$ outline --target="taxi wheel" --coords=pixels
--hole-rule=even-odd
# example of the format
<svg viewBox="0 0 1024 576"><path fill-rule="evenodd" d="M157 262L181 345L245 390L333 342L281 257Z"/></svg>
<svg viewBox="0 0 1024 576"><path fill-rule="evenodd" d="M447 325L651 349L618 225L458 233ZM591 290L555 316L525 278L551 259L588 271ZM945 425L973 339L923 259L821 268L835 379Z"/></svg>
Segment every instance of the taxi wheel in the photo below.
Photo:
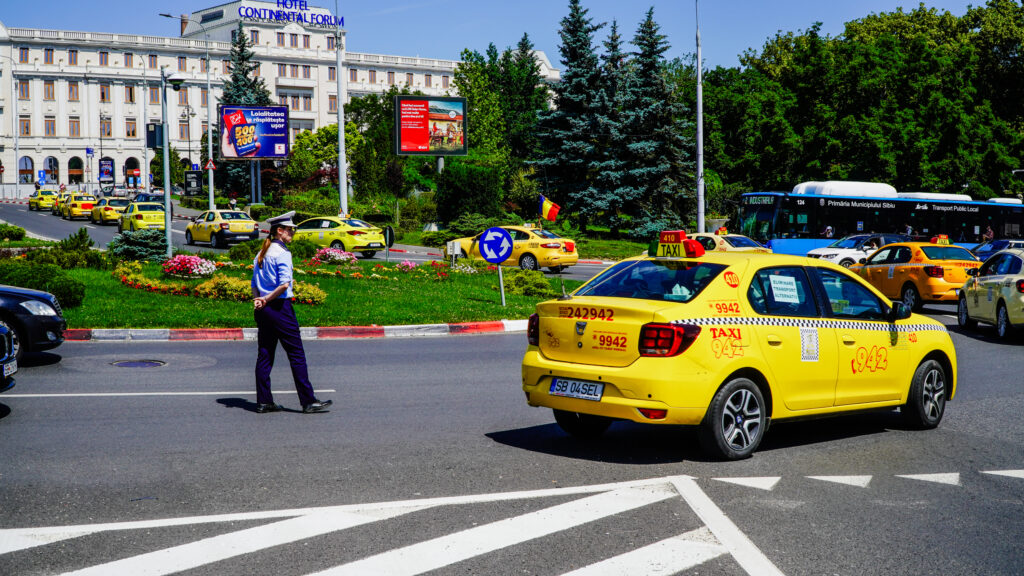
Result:
<svg viewBox="0 0 1024 576"><path fill-rule="evenodd" d="M222 247L222 242L221 238L219 234L211 234L210 243L212 248L218 249Z"/></svg>
<svg viewBox="0 0 1024 576"><path fill-rule="evenodd" d="M371 259L375 256L376 252L377 251L365 251L360 254L362 255L364 259Z"/></svg>
<svg viewBox="0 0 1024 576"><path fill-rule="evenodd" d="M334 249L343 250L344 250L344 244L340 241L336 240L332 242L331 241L330 248Z"/></svg>
<svg viewBox="0 0 1024 576"><path fill-rule="evenodd" d="M523 255L520 259L519 264L522 270L539 270L539 267L537 259L534 255L528 253Z"/></svg>
<svg viewBox="0 0 1024 576"><path fill-rule="evenodd" d="M1000 302L998 306L996 318L996 328L997 334L1000 339L1008 339L1012 334L1014 328L1009 319L1007 309L1004 303Z"/></svg>
<svg viewBox="0 0 1024 576"><path fill-rule="evenodd" d="M555 419L560 428L572 437L583 440L593 440L599 438L611 424L612 419L604 417L553 409Z"/></svg>
<svg viewBox="0 0 1024 576"><path fill-rule="evenodd" d="M937 427L943 416L946 400L945 370L940 363L934 360L925 360L916 370L909 391L907 403L901 407L901 415L909 426L919 429L929 429Z"/></svg>
<svg viewBox="0 0 1024 576"><path fill-rule="evenodd" d="M977 326L977 321L970 318L967 306L966 297L961 296L958 303L958 309L957 318L959 327L971 329Z"/></svg>
<svg viewBox="0 0 1024 576"><path fill-rule="evenodd" d="M191 233L191 231L187 230L186 231L185 236L185 240L187 245L194 245L194 239Z"/></svg>
<svg viewBox="0 0 1024 576"><path fill-rule="evenodd" d="M908 309L914 312L918 312L922 307L922 301L919 292L913 284L908 283L904 285L901 294L901 299Z"/></svg>
<svg viewBox="0 0 1024 576"><path fill-rule="evenodd" d="M758 386L748 378L735 378L720 388L711 401L700 431L700 442L704 451L711 455L730 460L736 460L749 457L758 447L766 430L767 418L763 396Z"/></svg>

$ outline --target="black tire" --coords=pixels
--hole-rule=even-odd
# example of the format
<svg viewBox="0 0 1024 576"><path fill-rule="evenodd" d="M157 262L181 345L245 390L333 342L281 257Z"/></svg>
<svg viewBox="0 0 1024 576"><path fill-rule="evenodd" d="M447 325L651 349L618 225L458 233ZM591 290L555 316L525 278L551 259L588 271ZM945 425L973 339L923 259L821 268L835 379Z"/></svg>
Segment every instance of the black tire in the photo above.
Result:
<svg viewBox="0 0 1024 576"><path fill-rule="evenodd" d="M377 251L364 251L360 253L362 255L364 259L371 259L375 256L376 252Z"/></svg>
<svg viewBox="0 0 1024 576"><path fill-rule="evenodd" d="M965 295L961 295L958 302L958 311L957 316L958 324L961 328L974 329L977 325L977 321L971 318L970 318Z"/></svg>
<svg viewBox="0 0 1024 576"><path fill-rule="evenodd" d="M118 233L120 234L123 233L123 225L122 221L119 220L117 224Z"/></svg>
<svg viewBox="0 0 1024 576"><path fill-rule="evenodd" d="M920 294L915 286L910 283L906 283L901 290L901 299L907 307L909 309L913 312L918 312L922 309L923 303Z"/></svg>
<svg viewBox="0 0 1024 576"><path fill-rule="evenodd" d="M547 268L553 273L560 273L568 267L566 266L553 266L555 267L551 267Z"/></svg>
<svg viewBox="0 0 1024 576"><path fill-rule="evenodd" d="M759 388L752 380L745 378L736 378L723 385L716 393L709 406L700 430L700 443L703 450L709 455L729 460L736 460L750 457L759 445L767 428L768 417L763 396Z"/></svg>
<svg viewBox="0 0 1024 576"><path fill-rule="evenodd" d="M211 234L210 241L211 247L217 249L221 248L223 244L220 235L216 233Z"/></svg>
<svg viewBox="0 0 1024 576"><path fill-rule="evenodd" d="M527 254L522 255L519 262L521 269L526 270L539 270L538 262L536 257L529 253L525 253Z"/></svg>
<svg viewBox="0 0 1024 576"><path fill-rule="evenodd" d="M607 429L611 423L612 419L604 417L553 409L555 419L560 428L572 437L583 440L594 440L599 438Z"/></svg>
<svg viewBox="0 0 1024 576"><path fill-rule="evenodd" d="M855 261L851 259L844 259L838 264L841 266L845 268L849 268L851 266L855 263Z"/></svg>
<svg viewBox="0 0 1024 576"><path fill-rule="evenodd" d="M25 353L25 347L21 343L21 334L19 329L15 323L6 317L0 317L0 325L12 332L12 339L15 358L18 364L22 365L22 359Z"/></svg>
<svg viewBox="0 0 1024 576"><path fill-rule="evenodd" d="M191 231L187 230L186 229L185 237L185 241L187 245L194 245L194 239L191 233Z"/></svg>
<svg viewBox="0 0 1024 576"><path fill-rule="evenodd" d="M940 363L934 360L925 360L916 370L911 384L906 404L901 407L901 414L905 422L911 427L918 429L931 429L938 426L944 413L947 394L945 370Z"/></svg>
<svg viewBox="0 0 1024 576"><path fill-rule="evenodd" d="M995 323L997 335L1000 339L1006 340L1012 338L1014 331L1014 325L1009 321L1008 312L1005 303L1001 301L997 306L996 323Z"/></svg>
<svg viewBox="0 0 1024 576"><path fill-rule="evenodd" d="M331 241L330 248L334 249L343 250L345 249L344 244L340 241L336 240L332 242Z"/></svg>

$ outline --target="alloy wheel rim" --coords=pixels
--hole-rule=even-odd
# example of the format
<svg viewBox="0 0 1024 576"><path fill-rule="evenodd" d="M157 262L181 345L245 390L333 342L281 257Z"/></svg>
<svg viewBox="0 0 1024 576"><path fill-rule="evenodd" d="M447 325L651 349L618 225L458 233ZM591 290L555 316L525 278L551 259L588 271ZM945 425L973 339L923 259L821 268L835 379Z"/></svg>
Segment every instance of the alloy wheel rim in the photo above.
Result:
<svg viewBox="0 0 1024 576"><path fill-rule="evenodd" d="M940 373L937 369L932 369L926 374L922 391L922 405L924 409L925 416L932 422L936 421L942 414L944 408L945 396L945 385Z"/></svg>
<svg viewBox="0 0 1024 576"><path fill-rule="evenodd" d="M1008 328L1008 318L1005 307L1001 307L998 312L997 327L998 332L1001 337L1006 335Z"/></svg>
<svg viewBox="0 0 1024 576"><path fill-rule="evenodd" d="M958 320L961 325L965 325L967 321L968 317L966 306L966 301L962 298L959 302L958 316Z"/></svg>
<svg viewBox="0 0 1024 576"><path fill-rule="evenodd" d="M755 442L760 432L761 420L761 408L757 399L750 390L743 389L737 391L731 395L724 405L722 423L723 436L728 444L736 450L744 450Z"/></svg>
<svg viewBox="0 0 1024 576"><path fill-rule="evenodd" d="M913 309L916 302L916 297L913 289L909 288L904 291L903 298L903 302L908 308Z"/></svg>

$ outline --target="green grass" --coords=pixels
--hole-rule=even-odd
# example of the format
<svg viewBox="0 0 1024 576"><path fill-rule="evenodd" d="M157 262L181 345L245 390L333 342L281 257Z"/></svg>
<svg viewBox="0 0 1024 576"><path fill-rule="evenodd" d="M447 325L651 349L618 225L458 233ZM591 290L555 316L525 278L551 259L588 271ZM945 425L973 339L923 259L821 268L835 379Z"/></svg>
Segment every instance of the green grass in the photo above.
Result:
<svg viewBox="0 0 1024 576"><path fill-rule="evenodd" d="M583 240L578 248L579 258L583 260L617 260L640 255L648 248L647 244L623 240L587 239Z"/></svg>
<svg viewBox="0 0 1024 576"><path fill-rule="evenodd" d="M427 324L527 318L541 298L505 294L508 306L502 308L497 273L482 272L470 275L451 273L451 281L439 282L419 279L390 270L388 276L397 276L398 280L359 280L326 276L298 276L299 280L318 284L329 295L326 303L320 306L296 305L298 319L303 326L342 326ZM64 310L69 328L227 328L255 326L251 302L235 302L153 293L124 286L107 271L74 268L68 274L86 284L86 295L82 307ZM145 271L148 278L159 279L159 266L147 264ZM234 270L226 273L248 279L252 273L244 270ZM566 290L571 291L582 283L566 280ZM560 292L558 279L548 279L553 288ZM361 263L370 272L376 263Z"/></svg>
<svg viewBox="0 0 1024 576"><path fill-rule="evenodd" d="M55 246L57 242L26 237L25 239L17 241L12 241L0 240L0 249L7 248L41 247L48 246Z"/></svg>

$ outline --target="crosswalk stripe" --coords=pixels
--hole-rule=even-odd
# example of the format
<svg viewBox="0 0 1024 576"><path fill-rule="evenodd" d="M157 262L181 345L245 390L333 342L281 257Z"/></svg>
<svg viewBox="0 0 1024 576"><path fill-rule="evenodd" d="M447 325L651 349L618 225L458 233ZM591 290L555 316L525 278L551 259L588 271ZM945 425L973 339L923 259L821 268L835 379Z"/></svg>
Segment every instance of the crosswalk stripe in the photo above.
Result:
<svg viewBox="0 0 1024 576"><path fill-rule="evenodd" d="M605 560L601 562L572 571L562 576L620 576L625 573L634 576L649 576L673 574L693 567L727 553L727 549L719 544L706 526Z"/></svg>
<svg viewBox="0 0 1024 576"><path fill-rule="evenodd" d="M829 482L843 484L857 487L866 488L872 479L872 476L807 476L807 478Z"/></svg>
<svg viewBox="0 0 1024 576"><path fill-rule="evenodd" d="M1020 478L1024 479L1024 470L1002 470L1000 471L981 471L982 473L992 475L996 475L1009 477Z"/></svg>
<svg viewBox="0 0 1024 576"><path fill-rule="evenodd" d="M316 576L380 575L401 576L420 574L483 554L578 526L595 520L641 507L676 496L675 492L667 485L620 489L579 499L520 516L499 521L390 551L318 572Z"/></svg>
<svg viewBox="0 0 1024 576"><path fill-rule="evenodd" d="M952 485L956 486L960 485L960 473L939 473L937 474L898 475L895 476L902 478Z"/></svg>
<svg viewBox="0 0 1024 576"><path fill-rule="evenodd" d="M729 478L724 477L720 478L714 478L714 480L769 491L771 491L774 487L781 479L781 477L733 477Z"/></svg>
<svg viewBox="0 0 1024 576"><path fill-rule="evenodd" d="M279 545L285 544L421 510L428 507L411 507L375 511L371 513L321 512L238 531L201 540L67 573L63 576L159 576L179 572Z"/></svg>

